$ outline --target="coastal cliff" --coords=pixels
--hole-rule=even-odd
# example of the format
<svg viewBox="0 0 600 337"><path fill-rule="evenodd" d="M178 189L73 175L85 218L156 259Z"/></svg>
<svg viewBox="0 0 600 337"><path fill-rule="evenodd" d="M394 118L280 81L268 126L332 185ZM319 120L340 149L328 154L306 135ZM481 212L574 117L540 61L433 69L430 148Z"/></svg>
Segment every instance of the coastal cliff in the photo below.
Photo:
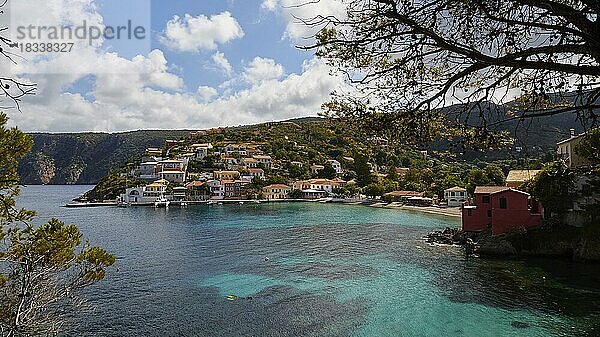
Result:
<svg viewBox="0 0 600 337"><path fill-rule="evenodd" d="M187 135L188 131L169 131L138 131L112 134L100 133L52 134L33 133L34 146L30 154L21 161L19 169L22 184L30 185L41 184L63 185L74 184L95 184L110 171L123 165L148 147L162 146L165 140L171 137L183 137Z"/></svg>

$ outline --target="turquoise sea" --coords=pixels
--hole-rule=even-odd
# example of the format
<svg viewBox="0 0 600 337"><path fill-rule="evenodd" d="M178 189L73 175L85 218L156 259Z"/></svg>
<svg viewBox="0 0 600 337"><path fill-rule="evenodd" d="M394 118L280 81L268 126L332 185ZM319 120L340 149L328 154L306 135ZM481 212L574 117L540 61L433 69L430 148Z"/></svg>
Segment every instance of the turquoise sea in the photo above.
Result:
<svg viewBox="0 0 600 337"><path fill-rule="evenodd" d="M78 225L94 244L103 246L118 257L117 265L103 282L89 290L91 312L75 317L69 336L476 336L595 336L600 334L600 265L549 259L514 260L466 258L460 248L426 245L421 238L430 231L460 224L456 220L396 210L341 205L302 203L226 205L175 207L169 209L137 208L104 208L70 209L60 207L91 187L87 186L30 186L23 189L19 204L38 210L40 222L53 216Z"/></svg>

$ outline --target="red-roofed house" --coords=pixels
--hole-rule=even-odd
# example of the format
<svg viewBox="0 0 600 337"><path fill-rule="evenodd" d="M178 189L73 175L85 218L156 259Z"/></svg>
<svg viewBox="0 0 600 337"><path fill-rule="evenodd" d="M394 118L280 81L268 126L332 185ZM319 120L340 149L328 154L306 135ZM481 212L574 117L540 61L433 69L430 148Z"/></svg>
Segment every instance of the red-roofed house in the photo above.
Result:
<svg viewBox="0 0 600 337"><path fill-rule="evenodd" d="M507 187L497 186L485 186L475 188L474 199L472 203L466 203L462 209L462 218L463 230L469 232L474 232L481 231L491 226L493 236L505 233L518 228L528 228L539 226L542 220L542 209L539 203L531 197L528 193Z"/></svg>

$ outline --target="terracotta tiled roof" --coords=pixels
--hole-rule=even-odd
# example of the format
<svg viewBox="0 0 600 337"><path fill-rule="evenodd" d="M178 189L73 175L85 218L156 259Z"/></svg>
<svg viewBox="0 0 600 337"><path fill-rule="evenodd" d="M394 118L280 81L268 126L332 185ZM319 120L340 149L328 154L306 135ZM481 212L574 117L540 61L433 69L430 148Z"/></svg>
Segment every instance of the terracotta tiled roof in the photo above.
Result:
<svg viewBox="0 0 600 337"><path fill-rule="evenodd" d="M290 187L286 185L282 184L273 184L265 187L263 188L268 189L278 188L283 189L290 189Z"/></svg>

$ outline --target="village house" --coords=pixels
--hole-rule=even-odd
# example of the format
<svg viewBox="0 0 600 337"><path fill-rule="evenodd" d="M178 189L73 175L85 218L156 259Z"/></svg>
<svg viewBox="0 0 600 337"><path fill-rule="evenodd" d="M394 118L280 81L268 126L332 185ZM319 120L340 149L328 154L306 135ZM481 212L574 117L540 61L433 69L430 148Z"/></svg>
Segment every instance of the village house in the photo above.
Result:
<svg viewBox="0 0 600 337"><path fill-rule="evenodd" d="M185 166L184 161L180 160L170 159L172 160L164 160L159 162L159 170L162 171L183 171L185 170Z"/></svg>
<svg viewBox="0 0 600 337"><path fill-rule="evenodd" d="M271 169L272 167L272 160L271 156L265 155L256 155L252 157L255 159L256 159L261 166L266 169Z"/></svg>
<svg viewBox="0 0 600 337"><path fill-rule="evenodd" d="M247 157L242 159L242 165L246 168L257 168L259 163L257 160L251 157Z"/></svg>
<svg viewBox="0 0 600 337"><path fill-rule="evenodd" d="M303 190L302 191L302 198L305 199L311 200L323 198L328 194L326 192L322 190L305 189Z"/></svg>
<svg viewBox="0 0 600 337"><path fill-rule="evenodd" d="M228 144L225 148L225 153L230 156L232 155L247 156L248 154L246 146L242 144Z"/></svg>
<svg viewBox="0 0 600 337"><path fill-rule="evenodd" d="M213 171L214 179L219 180L237 180L239 179L241 175L239 171Z"/></svg>
<svg viewBox="0 0 600 337"><path fill-rule="evenodd" d="M506 186L508 187L517 189L522 185L534 179L542 170L511 170L508 174L506 180Z"/></svg>
<svg viewBox="0 0 600 337"><path fill-rule="evenodd" d="M162 179L158 180L153 182L153 183L146 186L144 192L144 197L153 198L154 201L157 198L165 195L167 188L169 184L169 181Z"/></svg>
<svg viewBox="0 0 600 337"><path fill-rule="evenodd" d="M463 230L467 232L476 232L491 228L492 235L499 235L515 229L536 227L540 225L542 220L542 209L540 204L527 193L509 187L499 186L480 186L475 189L473 202L465 203L462 209L462 220Z"/></svg>
<svg viewBox="0 0 600 337"><path fill-rule="evenodd" d="M293 189L300 190L308 190L308 189L325 192L325 194L333 194L333 189L337 187L344 186L347 182L341 179L337 178L332 180L328 179L317 179L303 180L297 181L292 184Z"/></svg>
<svg viewBox="0 0 600 337"><path fill-rule="evenodd" d="M265 173L263 169L257 168L251 168L247 170L250 177L253 178L257 177L263 179L265 178Z"/></svg>
<svg viewBox="0 0 600 337"><path fill-rule="evenodd" d="M322 165L315 164L310 166L310 170L311 174L316 175L322 170L324 169L324 166Z"/></svg>
<svg viewBox="0 0 600 337"><path fill-rule="evenodd" d="M444 198L447 202L447 207L458 207L468 200L468 193L466 189L461 187L456 186L456 187L451 188L444 190Z"/></svg>
<svg viewBox="0 0 600 337"><path fill-rule="evenodd" d="M173 187L173 200L176 201L183 201L187 199L187 188L183 186Z"/></svg>
<svg viewBox="0 0 600 337"><path fill-rule="evenodd" d="M232 199L236 200L242 198L242 187L248 183L240 180L224 180L220 182L223 184L223 189L224 193L223 195L225 199Z"/></svg>
<svg viewBox="0 0 600 337"><path fill-rule="evenodd" d="M292 165L294 165L298 167L304 167L304 163L297 161L293 161L289 163Z"/></svg>
<svg viewBox="0 0 600 337"><path fill-rule="evenodd" d="M152 181L156 180L159 178L158 171L158 162L145 162L141 163L137 170L135 175L141 179Z"/></svg>
<svg viewBox="0 0 600 337"><path fill-rule="evenodd" d="M153 197L146 195L146 187L133 187L126 189L125 193L120 195L117 201L120 202L130 204L138 204L151 203L155 201L157 197Z"/></svg>
<svg viewBox="0 0 600 337"><path fill-rule="evenodd" d="M184 171L161 171L159 174L160 179L163 179L168 181L171 183L184 183L186 179L186 172Z"/></svg>
<svg viewBox="0 0 600 337"><path fill-rule="evenodd" d="M269 200L273 200L286 199L291 189L289 186L282 184L273 184L267 186L263 188L263 194L265 199Z"/></svg>
<svg viewBox="0 0 600 337"><path fill-rule="evenodd" d="M158 156L158 157L162 156L162 149L156 148L147 148L145 154L148 156Z"/></svg>
<svg viewBox="0 0 600 337"><path fill-rule="evenodd" d="M211 194L211 199L223 199L224 195L224 188L220 180L210 180L205 183L208 187Z"/></svg>
<svg viewBox="0 0 600 337"><path fill-rule="evenodd" d="M566 167L571 168L577 168L583 166L589 165L589 161L575 153L575 148L581 141L585 135L585 134L576 135L575 129L570 129L570 138L562 141L557 144L557 152Z"/></svg>
<svg viewBox="0 0 600 337"><path fill-rule="evenodd" d="M237 167L238 162L236 158L228 156L222 156L221 158L221 162L225 165L228 170L231 170Z"/></svg>
<svg viewBox="0 0 600 337"><path fill-rule="evenodd" d="M195 201L203 201L209 198L211 196L206 194L210 192L208 186L205 182L197 181L193 181L187 184L186 183L187 193L187 199Z"/></svg>
<svg viewBox="0 0 600 337"><path fill-rule="evenodd" d="M214 176L213 172L202 172L198 174L197 173L195 179L204 182L214 179Z"/></svg>
<svg viewBox="0 0 600 337"><path fill-rule="evenodd" d="M341 164L339 161L331 159L332 160L327 160L326 163L328 164L335 170L336 174L340 174L343 172Z"/></svg>

